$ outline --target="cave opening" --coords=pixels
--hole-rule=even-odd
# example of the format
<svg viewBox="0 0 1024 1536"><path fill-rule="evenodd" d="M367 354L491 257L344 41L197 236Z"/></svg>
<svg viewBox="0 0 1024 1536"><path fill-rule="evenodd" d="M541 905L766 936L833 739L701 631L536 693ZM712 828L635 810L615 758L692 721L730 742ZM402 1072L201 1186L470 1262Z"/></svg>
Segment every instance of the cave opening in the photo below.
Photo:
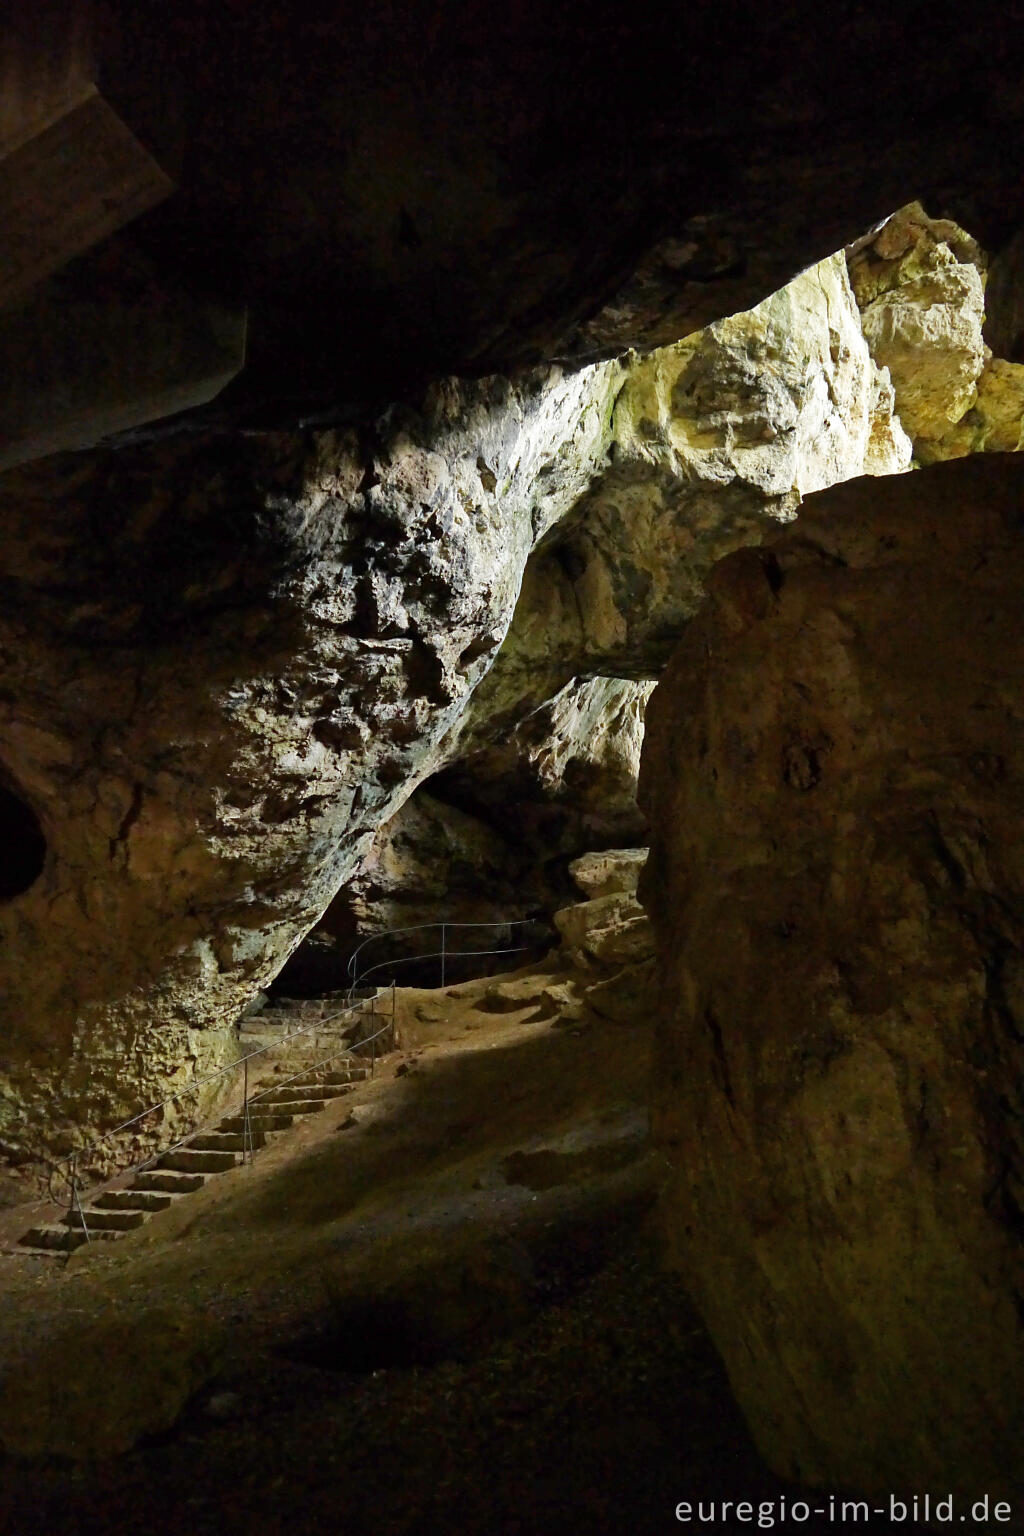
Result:
<svg viewBox="0 0 1024 1536"><path fill-rule="evenodd" d="M0 847L3 851L0 857L0 902L9 902L26 893L35 883L43 869L47 851L46 840L39 820L31 806L13 790L0 783Z"/></svg>

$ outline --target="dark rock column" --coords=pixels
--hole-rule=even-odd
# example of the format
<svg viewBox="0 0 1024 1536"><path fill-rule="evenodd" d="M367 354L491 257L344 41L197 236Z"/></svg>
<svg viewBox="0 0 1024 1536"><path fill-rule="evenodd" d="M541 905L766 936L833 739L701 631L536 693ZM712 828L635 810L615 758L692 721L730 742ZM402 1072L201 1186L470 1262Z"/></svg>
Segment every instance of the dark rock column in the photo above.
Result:
<svg viewBox="0 0 1024 1536"><path fill-rule="evenodd" d="M657 929L663 988L655 1125L666 1168L662 1211L674 1258L685 1269L762 1451L779 1472L818 1484L886 1492L1019 1490L1024 1376L1024 670L1024 463L995 455L883 481L849 483L811 498L795 524L769 547L731 554L712 572L707 603L685 636L651 702L640 789L653 844L640 892Z"/></svg>

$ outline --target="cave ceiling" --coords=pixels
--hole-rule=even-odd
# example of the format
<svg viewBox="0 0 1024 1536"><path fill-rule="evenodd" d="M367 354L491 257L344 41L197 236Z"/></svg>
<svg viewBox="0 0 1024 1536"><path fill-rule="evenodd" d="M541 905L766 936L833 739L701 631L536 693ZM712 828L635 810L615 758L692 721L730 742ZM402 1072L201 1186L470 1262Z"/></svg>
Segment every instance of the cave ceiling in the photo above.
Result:
<svg viewBox="0 0 1024 1536"><path fill-rule="evenodd" d="M201 413L216 422L274 427L338 415L358 401L392 399L438 373L489 374L553 359L584 361L668 343L756 302L911 199L956 218L997 254L1015 235L1024 111L1019 85L1020 7L993 12L909 4L890 22L861 4L762 6L745 0L714 6L628 8L524 3L320 5L299 9L189 0L140 13L128 0L51 0L31 12L9 5L1 137L8 140L76 83L94 83L166 180L123 225L0 313L0 358L33 357L38 389L47 387L47 294L68 328L101 333L88 360L93 381L129 351L166 360L169 342L154 317L187 312L190 341L212 313L223 349L224 316L247 312L246 366ZM197 367L212 394L232 371L211 342ZM179 419L187 398L161 378L151 415ZM73 366L55 338L52 366L66 391ZM91 425L98 436L124 429L116 411ZM44 310L25 335L24 305ZM124 312L126 283L139 301Z"/></svg>

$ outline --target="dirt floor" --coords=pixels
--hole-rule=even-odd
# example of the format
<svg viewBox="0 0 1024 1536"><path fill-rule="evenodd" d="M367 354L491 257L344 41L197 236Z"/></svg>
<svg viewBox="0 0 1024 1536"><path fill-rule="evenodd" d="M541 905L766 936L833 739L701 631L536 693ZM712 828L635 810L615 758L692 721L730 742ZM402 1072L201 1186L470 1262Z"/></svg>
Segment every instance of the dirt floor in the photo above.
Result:
<svg viewBox="0 0 1024 1536"><path fill-rule="evenodd" d="M722 1370L675 1277L660 1272L651 1213L658 1165L648 1146L645 1108L650 1043L645 1025L574 1024L538 1015L535 1005L494 1013L493 979L437 992L398 993L402 1046L375 1078L279 1137L248 1166L220 1176L136 1233L61 1261L0 1258L0 1531L5 1536L128 1533L362 1536L366 1533L653 1533L681 1529L673 1515L679 1500L799 1498L763 1468L733 1405ZM3 1213L12 1233L33 1211Z"/></svg>

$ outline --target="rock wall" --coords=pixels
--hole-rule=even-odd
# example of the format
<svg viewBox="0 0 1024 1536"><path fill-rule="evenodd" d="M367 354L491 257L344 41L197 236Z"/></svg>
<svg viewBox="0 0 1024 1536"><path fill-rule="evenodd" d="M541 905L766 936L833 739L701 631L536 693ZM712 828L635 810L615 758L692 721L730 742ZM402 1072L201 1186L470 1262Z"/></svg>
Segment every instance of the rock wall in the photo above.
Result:
<svg viewBox="0 0 1024 1536"><path fill-rule="evenodd" d="M842 253L809 269L756 307L631 363L612 418L611 466L530 560L508 641L456 730L451 755L463 755L558 691L575 674L656 678L681 630L700 604L706 572L726 551L761 539L773 526L794 516L803 495L858 475L896 473L910 467L911 444L894 413L894 394L887 374L870 357Z"/></svg>
<svg viewBox="0 0 1024 1536"><path fill-rule="evenodd" d="M433 751L503 642L532 542L579 497L604 454L618 369L611 364L566 378L557 370L530 376L517 390L504 381L434 388L421 413L391 411L364 432L257 435L191 440L44 461L0 479L0 653L3 659L1 772L22 845L35 817L46 845L41 870L30 863L0 910L0 1147L14 1160L80 1140L163 1096L190 1068L213 1066L235 1049L229 1028L246 1003L273 976L367 849L369 836L434 765Z"/></svg>
<svg viewBox="0 0 1024 1536"><path fill-rule="evenodd" d="M504 743L495 743L421 784L392 818L378 829L368 854L278 976L276 987L286 993L332 990L345 984L352 947L368 936L409 925L447 921L493 922L538 917L537 934L572 891L566 861L588 850L633 841L646 834L636 797L645 704L653 685L599 678L570 684L516 727ZM398 935L377 957L422 951L422 941Z"/></svg>
<svg viewBox="0 0 1024 1536"><path fill-rule="evenodd" d="M849 484L812 497L793 526L763 549L736 552L712 571L707 604L682 641L651 701L640 792L653 840L639 892L653 919L664 981L655 1087L655 1131L664 1161L663 1222L764 1456L783 1474L826 1487L1020 1495L1019 1426L1024 1405L1024 1105L1021 1088L1024 1059L1024 709L1021 702L1024 462L991 455L873 484Z"/></svg>

